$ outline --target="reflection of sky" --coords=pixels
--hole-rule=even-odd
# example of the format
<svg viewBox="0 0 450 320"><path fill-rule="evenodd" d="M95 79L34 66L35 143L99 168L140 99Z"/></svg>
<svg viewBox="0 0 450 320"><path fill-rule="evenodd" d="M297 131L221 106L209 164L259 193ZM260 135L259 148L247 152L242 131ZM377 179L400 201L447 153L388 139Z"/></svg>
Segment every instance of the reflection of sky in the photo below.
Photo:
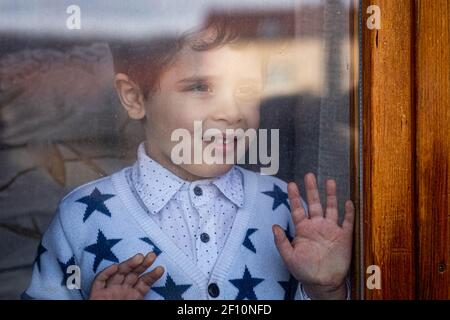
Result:
<svg viewBox="0 0 450 320"><path fill-rule="evenodd" d="M135 36L144 35L166 34L188 29L199 25L210 10L228 8L239 10L257 10L286 9L291 8L297 0L171 0L167 1L145 0L126 1L118 0L0 0L0 31L10 33L17 33L68 36L76 36L75 32L82 36L114 35L118 37L131 34ZM67 30L66 25L66 19L70 16L66 12L66 8L73 4L81 7L81 30Z"/></svg>
<svg viewBox="0 0 450 320"><path fill-rule="evenodd" d="M249 10L256 11L280 9L291 9L295 6L307 4L324 4L326 0L172 0L137 0L131 1L113 0L0 0L0 32L12 34L40 35L64 37L103 36L113 35L115 37L167 34L193 28L203 22L208 12L216 9ZM66 12L66 8L70 5L78 5L81 9L81 30L67 30L66 25L66 19L70 16Z"/></svg>

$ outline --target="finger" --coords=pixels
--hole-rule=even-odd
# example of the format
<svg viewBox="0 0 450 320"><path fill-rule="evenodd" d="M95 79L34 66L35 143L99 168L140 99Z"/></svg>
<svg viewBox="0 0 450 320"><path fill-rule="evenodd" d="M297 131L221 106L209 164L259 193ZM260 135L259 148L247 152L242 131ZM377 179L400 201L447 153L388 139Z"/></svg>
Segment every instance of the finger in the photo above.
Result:
<svg viewBox="0 0 450 320"><path fill-rule="evenodd" d="M339 214L338 213L338 202L336 192L336 181L331 179L326 181L326 190L327 202L326 213L325 217L330 220L336 223L338 223Z"/></svg>
<svg viewBox="0 0 450 320"><path fill-rule="evenodd" d="M139 278L139 280L146 284L148 286L152 286L164 273L164 269L162 266L158 266L150 272L146 273Z"/></svg>
<svg viewBox="0 0 450 320"><path fill-rule="evenodd" d="M315 176L311 173L309 173L305 175L305 183L306 195L308 206L309 214L310 218L321 216L323 217L323 212L322 207L320 201L320 197Z"/></svg>
<svg viewBox="0 0 450 320"><path fill-rule="evenodd" d="M97 290L105 288L106 284L106 281L112 277L117 271L118 270L118 266L117 264L113 264L102 271L96 276L92 285L92 289L90 290Z"/></svg>
<svg viewBox="0 0 450 320"><path fill-rule="evenodd" d="M115 274L106 281L106 285L107 287L113 285L120 285L123 283L125 276L126 275L119 273L118 270Z"/></svg>
<svg viewBox="0 0 450 320"><path fill-rule="evenodd" d="M288 184L288 191L289 199L291 206L291 213L294 225L297 227L301 222L302 221L307 218L307 215L305 209L301 200L298 188L296 184L292 182Z"/></svg>
<svg viewBox="0 0 450 320"><path fill-rule="evenodd" d="M144 259L142 254L136 254L136 255L126 260L119 264L118 265L118 269L117 273L107 280L106 285L108 286L115 285L119 285L123 284L124 281L126 276L131 272L139 265L141 264L143 259Z"/></svg>
<svg viewBox="0 0 450 320"><path fill-rule="evenodd" d="M294 210L299 208L302 207L301 201L300 198L300 194L296 183L294 182L289 182L287 186L288 196L291 210Z"/></svg>
<svg viewBox="0 0 450 320"><path fill-rule="evenodd" d="M140 253L135 255L127 260L119 264L119 273L125 275L125 276L136 268L143 262L144 258L144 256Z"/></svg>
<svg viewBox="0 0 450 320"><path fill-rule="evenodd" d="M157 255L153 252L149 252L145 257L142 263L133 270L133 273L139 276L140 275L148 269L153 263L156 259Z"/></svg>
<svg viewBox="0 0 450 320"><path fill-rule="evenodd" d="M153 270L141 276L138 281L134 287L136 289L144 296L148 291L151 286L164 274L164 268L160 266L158 266Z"/></svg>
<svg viewBox="0 0 450 320"><path fill-rule="evenodd" d="M123 283L125 285L132 287L136 284L139 279L139 275L133 272L129 273L125 276Z"/></svg>
<svg viewBox="0 0 450 320"><path fill-rule="evenodd" d="M273 225L272 229L274 234L274 236L275 244L281 256L286 264L289 265L293 251L293 249L292 245L287 238L284 231L281 227L277 225Z"/></svg>
<svg viewBox="0 0 450 320"><path fill-rule="evenodd" d="M296 235L300 234L302 227L302 222L308 219L308 217L307 217L304 209L298 209L290 212L293 220L294 225L295 235Z"/></svg>
<svg viewBox="0 0 450 320"><path fill-rule="evenodd" d="M343 224L342 226L343 228L352 230L353 229L355 214L355 208L353 203L351 200L347 200L345 204L345 214Z"/></svg>

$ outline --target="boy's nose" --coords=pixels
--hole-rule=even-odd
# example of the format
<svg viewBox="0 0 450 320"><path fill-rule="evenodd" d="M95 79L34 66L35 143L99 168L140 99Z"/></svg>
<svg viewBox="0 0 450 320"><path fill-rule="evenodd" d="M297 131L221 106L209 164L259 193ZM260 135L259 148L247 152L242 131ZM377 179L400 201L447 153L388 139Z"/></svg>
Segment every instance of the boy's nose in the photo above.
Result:
<svg viewBox="0 0 450 320"><path fill-rule="evenodd" d="M239 106L234 97L230 95L225 99L223 99L219 102L214 114L214 120L219 121L224 121L228 124L235 124L241 122L243 117Z"/></svg>

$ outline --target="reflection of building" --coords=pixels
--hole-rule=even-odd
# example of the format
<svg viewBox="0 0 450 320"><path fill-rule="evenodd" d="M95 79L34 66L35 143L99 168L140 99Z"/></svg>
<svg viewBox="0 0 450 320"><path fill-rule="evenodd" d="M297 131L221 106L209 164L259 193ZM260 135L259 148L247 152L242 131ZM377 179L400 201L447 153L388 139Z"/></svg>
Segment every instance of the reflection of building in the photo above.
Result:
<svg viewBox="0 0 450 320"><path fill-rule="evenodd" d="M291 10L287 11L262 11L258 12L252 11L236 11L224 13L217 11L212 11L205 20L204 25L208 25L212 21L220 21L225 16L228 21L233 25L239 26L240 32L247 38L270 39L281 39L294 37L295 33L295 12Z"/></svg>
<svg viewBox="0 0 450 320"><path fill-rule="evenodd" d="M257 42L260 47L261 52L269 56L268 75L265 93L266 97L281 95L291 95L306 92L316 95L324 94L326 83L326 65L328 60L324 39L318 36L324 29L324 12L322 6L302 6L299 10L271 11L262 11L258 12L242 11L233 12L231 16L227 13L227 19L231 19L232 23L239 26L240 30L244 30L244 36ZM332 52L341 57L347 57L349 53L349 38L339 39L339 52ZM225 14L218 11L213 11L208 16L204 25L221 18ZM347 92L349 88L349 82L342 79L340 86L341 92ZM342 68L348 68L348 62L338 61ZM343 14L341 11L335 14Z"/></svg>
<svg viewBox="0 0 450 320"><path fill-rule="evenodd" d="M322 6L302 6L296 10L288 10L252 11L243 11L235 10L230 17L228 11L227 18L231 20L234 24L238 25L245 31L245 35L250 38L271 39L278 39L291 38L295 37L300 38L317 37L318 33L323 29L324 15ZM219 11L212 11L208 16L205 22L206 26L210 21L220 19L223 14Z"/></svg>

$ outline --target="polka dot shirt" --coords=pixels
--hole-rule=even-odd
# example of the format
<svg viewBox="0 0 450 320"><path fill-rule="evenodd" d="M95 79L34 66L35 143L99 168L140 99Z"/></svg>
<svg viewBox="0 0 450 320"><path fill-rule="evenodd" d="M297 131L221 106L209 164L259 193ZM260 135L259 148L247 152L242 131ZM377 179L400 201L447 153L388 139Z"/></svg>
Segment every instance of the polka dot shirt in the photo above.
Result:
<svg viewBox="0 0 450 320"><path fill-rule="evenodd" d="M209 276L231 230L238 208L242 207L244 202L243 181L242 174L237 168L233 167L224 175L209 179L204 179L190 182L180 178L149 157L145 152L144 143L141 143L138 149L138 159L132 168L129 179L136 194L147 211L150 217L175 244L187 255L196 262L200 269L204 271L205 275Z"/></svg>

